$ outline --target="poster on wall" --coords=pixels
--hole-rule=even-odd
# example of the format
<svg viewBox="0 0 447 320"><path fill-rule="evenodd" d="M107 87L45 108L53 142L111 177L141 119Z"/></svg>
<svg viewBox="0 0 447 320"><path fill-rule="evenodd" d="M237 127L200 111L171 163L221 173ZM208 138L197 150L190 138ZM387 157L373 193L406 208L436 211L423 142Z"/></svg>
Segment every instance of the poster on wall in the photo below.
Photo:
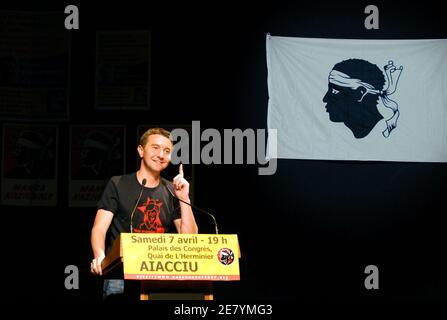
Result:
<svg viewBox="0 0 447 320"><path fill-rule="evenodd" d="M99 110L148 110L150 105L150 43L151 37L149 31L128 30L130 31L98 31L96 38L96 63L95 86L95 108Z"/></svg>
<svg viewBox="0 0 447 320"><path fill-rule="evenodd" d="M123 174L125 169L125 126L121 125L74 125L70 127L70 139L69 192L68 201L70 207L95 207L104 189L106 183L112 176Z"/></svg>
<svg viewBox="0 0 447 320"><path fill-rule="evenodd" d="M57 181L58 127L54 125L22 124L3 124L2 159L1 200L2 205L23 206L56 206L57 202Z"/></svg>
<svg viewBox="0 0 447 320"><path fill-rule="evenodd" d="M0 98L0 115L3 119L18 120L63 120L68 118L69 86L70 47L69 33L60 25L64 17L63 12L34 12L0 11Z"/></svg>

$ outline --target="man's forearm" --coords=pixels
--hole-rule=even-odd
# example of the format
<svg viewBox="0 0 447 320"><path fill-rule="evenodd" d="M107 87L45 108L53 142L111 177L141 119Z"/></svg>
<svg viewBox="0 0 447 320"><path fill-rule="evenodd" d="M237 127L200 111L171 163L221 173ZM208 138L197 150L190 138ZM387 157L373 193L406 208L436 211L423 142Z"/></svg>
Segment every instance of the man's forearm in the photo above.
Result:
<svg viewBox="0 0 447 320"><path fill-rule="evenodd" d="M105 234L99 230L95 228L92 229L91 238L91 245L93 252L94 257L97 258L103 256L105 256Z"/></svg>
<svg viewBox="0 0 447 320"><path fill-rule="evenodd" d="M181 220L180 234L181 233L192 233L190 234L198 233L198 229L193 212L192 211L192 207L187 204L180 202ZM189 201L186 202L190 203Z"/></svg>

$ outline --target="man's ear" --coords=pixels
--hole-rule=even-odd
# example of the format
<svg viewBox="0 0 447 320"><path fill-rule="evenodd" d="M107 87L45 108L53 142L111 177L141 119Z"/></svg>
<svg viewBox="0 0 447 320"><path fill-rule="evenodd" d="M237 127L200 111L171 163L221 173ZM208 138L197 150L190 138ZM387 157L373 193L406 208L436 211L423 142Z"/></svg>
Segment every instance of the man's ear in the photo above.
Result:
<svg viewBox="0 0 447 320"><path fill-rule="evenodd" d="M367 89L365 87L361 86L360 86L354 90L355 101L356 100L358 102L362 102L363 99L367 92Z"/></svg>
<svg viewBox="0 0 447 320"><path fill-rule="evenodd" d="M144 153L144 148L140 145L138 145L137 150L138 153L140 158L142 158Z"/></svg>

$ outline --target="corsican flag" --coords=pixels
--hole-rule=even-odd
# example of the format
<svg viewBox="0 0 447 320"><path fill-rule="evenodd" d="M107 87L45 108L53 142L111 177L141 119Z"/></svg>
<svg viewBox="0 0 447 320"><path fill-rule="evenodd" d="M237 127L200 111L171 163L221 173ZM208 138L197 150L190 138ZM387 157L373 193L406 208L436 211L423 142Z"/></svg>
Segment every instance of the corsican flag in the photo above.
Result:
<svg viewBox="0 0 447 320"><path fill-rule="evenodd" d="M447 39L411 40L357 40L278 37L266 35L269 101L268 108L268 130L277 129L277 150L267 153L270 158L307 159L399 161L424 162L447 162Z"/></svg>

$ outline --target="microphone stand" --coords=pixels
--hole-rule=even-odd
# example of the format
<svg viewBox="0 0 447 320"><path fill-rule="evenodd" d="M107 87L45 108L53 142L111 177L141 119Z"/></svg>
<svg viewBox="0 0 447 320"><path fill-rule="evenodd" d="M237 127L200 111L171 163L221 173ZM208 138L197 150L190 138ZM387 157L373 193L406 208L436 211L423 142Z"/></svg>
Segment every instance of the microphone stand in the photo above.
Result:
<svg viewBox="0 0 447 320"><path fill-rule="evenodd" d="M144 187L146 183L146 179L144 179L142 180L141 189L138 198L132 211L130 219L130 232L133 233L133 217L138 204L141 198Z"/></svg>

